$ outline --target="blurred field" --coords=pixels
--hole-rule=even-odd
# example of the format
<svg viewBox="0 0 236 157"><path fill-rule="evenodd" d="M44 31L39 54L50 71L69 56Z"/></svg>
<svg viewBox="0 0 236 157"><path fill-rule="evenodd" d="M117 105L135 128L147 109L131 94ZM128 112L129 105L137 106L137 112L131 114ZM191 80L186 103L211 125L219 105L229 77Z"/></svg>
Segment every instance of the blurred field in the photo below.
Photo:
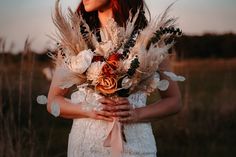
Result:
<svg viewBox="0 0 236 157"><path fill-rule="evenodd" d="M236 155L236 133L236 63L236 59L225 60L221 59L209 59L207 60L188 60L173 63L173 69L177 74L181 74L188 79L184 82L179 84L182 94L182 99L184 106L183 110L178 114L153 123L154 131L157 143L159 157L232 157ZM47 60L39 61L34 53L25 53L24 55L20 55L20 59L15 60L9 55L0 55L0 117L1 121L0 134L0 156L7 157L25 156L42 157L53 157L66 156L67 144L67 140L71 125L71 120L56 118L47 113L46 106L37 104L35 99L39 95L47 95L50 83L42 73L43 68L53 65ZM148 100L149 103L160 98L157 93L150 96Z"/></svg>
<svg viewBox="0 0 236 157"><path fill-rule="evenodd" d="M236 111L236 59L226 60L220 59L216 60L212 59L207 59L205 60L190 60L179 62L174 65L174 70L178 73L183 75L187 78L186 82L180 84L184 109L179 114L161 121L154 124L155 133L160 156L165 157L177 156L182 157L219 157L223 156L228 157L232 157L236 155L236 150L234 149L236 145Z"/></svg>

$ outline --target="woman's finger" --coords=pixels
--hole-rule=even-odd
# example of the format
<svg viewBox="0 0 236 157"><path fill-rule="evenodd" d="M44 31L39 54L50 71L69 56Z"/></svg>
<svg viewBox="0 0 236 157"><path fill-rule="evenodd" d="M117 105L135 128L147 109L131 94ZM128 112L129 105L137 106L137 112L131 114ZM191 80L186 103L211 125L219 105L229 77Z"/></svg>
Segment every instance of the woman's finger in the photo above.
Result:
<svg viewBox="0 0 236 157"><path fill-rule="evenodd" d="M99 115L98 116L97 114L96 119L101 120L112 122L113 120L113 118L106 117Z"/></svg>
<svg viewBox="0 0 236 157"><path fill-rule="evenodd" d="M126 105L124 104L129 105L129 102L127 98L120 98L115 101L116 105Z"/></svg>
<svg viewBox="0 0 236 157"><path fill-rule="evenodd" d="M131 114L132 111L121 111L113 113L113 116L117 116L126 117L131 116L132 112Z"/></svg>
<svg viewBox="0 0 236 157"><path fill-rule="evenodd" d="M133 107L130 105L120 105L114 106L104 105L102 109L103 111L107 111L112 112L123 110L131 110Z"/></svg>
<svg viewBox="0 0 236 157"><path fill-rule="evenodd" d="M99 102L105 105L114 105L116 103L114 101L108 98L102 98L98 100Z"/></svg>
<svg viewBox="0 0 236 157"><path fill-rule="evenodd" d="M119 122L124 123L129 123L133 121L133 118L131 117L127 117L123 118L119 118Z"/></svg>
<svg viewBox="0 0 236 157"><path fill-rule="evenodd" d="M114 106L113 108L115 111L122 110L131 110L132 108L132 106L130 105L116 105L118 106Z"/></svg>
<svg viewBox="0 0 236 157"><path fill-rule="evenodd" d="M114 108L116 106L104 105L103 104L102 111L107 111L112 112L117 110Z"/></svg>
<svg viewBox="0 0 236 157"><path fill-rule="evenodd" d="M113 116L113 113L107 111L101 110L103 111L93 111L98 115L100 115L108 117Z"/></svg>

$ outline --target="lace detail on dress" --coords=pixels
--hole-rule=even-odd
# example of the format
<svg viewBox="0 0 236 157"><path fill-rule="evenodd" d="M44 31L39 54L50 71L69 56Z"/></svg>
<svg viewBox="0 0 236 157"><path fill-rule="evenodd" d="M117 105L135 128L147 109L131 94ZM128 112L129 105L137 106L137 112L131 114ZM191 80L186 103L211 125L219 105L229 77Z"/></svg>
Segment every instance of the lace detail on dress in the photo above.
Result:
<svg viewBox="0 0 236 157"><path fill-rule="evenodd" d="M145 106L146 104L147 95L146 94L141 92L136 92L138 93L132 94L128 97L128 99L131 105L132 103L133 107L137 108Z"/></svg>
<svg viewBox="0 0 236 157"><path fill-rule="evenodd" d="M78 119L74 119L71 131L69 135L68 150L68 157L111 157L111 148L103 146L104 141L107 136L108 132L108 126L110 122L100 120L96 120L88 118L82 118ZM124 145L124 152L122 153L122 157L156 157L156 145L152 130L151 123L134 123L132 124L124 124L124 132L126 136L127 141ZM146 105L146 94L139 92L131 95L128 98L131 104L133 104L135 108L141 107ZM74 101L76 100L71 100Z"/></svg>

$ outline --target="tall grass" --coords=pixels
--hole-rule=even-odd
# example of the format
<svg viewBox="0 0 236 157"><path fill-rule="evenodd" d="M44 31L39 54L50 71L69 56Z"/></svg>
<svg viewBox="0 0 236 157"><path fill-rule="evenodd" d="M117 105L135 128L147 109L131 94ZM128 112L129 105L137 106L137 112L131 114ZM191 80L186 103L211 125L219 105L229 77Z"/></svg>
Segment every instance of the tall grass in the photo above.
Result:
<svg viewBox="0 0 236 157"><path fill-rule="evenodd" d="M47 60L36 58L38 57L31 49L31 41L27 39L24 45L24 49L19 55L11 55L12 46L6 50L6 41L0 38L0 126L0 157L55 157L66 156L66 145L67 133L64 128L65 125L69 127L68 121L61 119L55 120L46 112L46 106L37 105L36 98L40 94L47 95L50 83L43 74L42 70L52 65ZM55 134L60 136L52 136ZM57 138L61 136L63 138Z"/></svg>
<svg viewBox="0 0 236 157"><path fill-rule="evenodd" d="M5 157L23 157L27 156L31 157L35 156L35 152L36 148L35 144L35 133L32 127L32 78L34 74L34 69L33 71L35 61L34 57L34 53L31 52L29 39L28 38L25 42L24 50L21 54L20 64L18 63L14 63L8 53L10 50L5 50L6 44L4 40L0 40L0 51L1 55L0 62L0 73L1 71L0 80L0 115L1 119L0 136L0 143L1 147L0 152L0 156ZM15 74L18 73L18 75Z"/></svg>

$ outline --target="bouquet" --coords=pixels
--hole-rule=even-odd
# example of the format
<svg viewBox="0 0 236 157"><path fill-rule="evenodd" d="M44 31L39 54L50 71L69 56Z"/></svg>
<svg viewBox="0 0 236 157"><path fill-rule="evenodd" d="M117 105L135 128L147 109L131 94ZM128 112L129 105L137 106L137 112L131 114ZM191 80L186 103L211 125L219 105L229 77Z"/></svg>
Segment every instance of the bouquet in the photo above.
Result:
<svg viewBox="0 0 236 157"><path fill-rule="evenodd" d="M119 27L117 23L112 19L109 20L107 24L103 29L103 33L109 38L104 40L106 41L99 42L94 34L86 23L82 16L77 13L74 13L69 7L69 14L65 17L62 13L59 5L59 1L57 1L53 18L54 23L58 29L57 35L53 38L57 43L56 53L50 53L50 55L55 61L57 66L61 68L61 80L58 85L62 88L67 88L76 85L80 88L80 85L85 85L95 92L105 96L124 96L126 97L135 92L140 91L146 92L148 94L158 88L161 90L166 90L169 84L168 80L160 80L160 73L164 74L174 81L184 81L185 77L178 76L173 73L159 68L160 63L167 57L169 56L168 50L172 47L177 37L181 36L182 32L179 28L175 28L175 18L167 18L167 13L170 7L155 21L151 21L144 29L134 30L134 24L139 14L139 10L133 18L130 17L126 24L126 27Z"/></svg>

